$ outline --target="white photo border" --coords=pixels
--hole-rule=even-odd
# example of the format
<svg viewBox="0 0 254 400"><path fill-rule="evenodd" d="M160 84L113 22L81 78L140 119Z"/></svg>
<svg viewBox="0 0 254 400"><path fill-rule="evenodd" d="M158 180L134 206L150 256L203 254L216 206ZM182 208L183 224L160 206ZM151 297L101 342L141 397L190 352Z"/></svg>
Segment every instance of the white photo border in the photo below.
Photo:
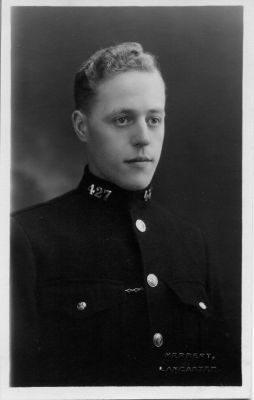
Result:
<svg viewBox="0 0 254 400"><path fill-rule="evenodd" d="M251 368L253 357L251 353L252 331L252 306L253 276L252 272L253 260L252 248L254 244L253 239L253 195L254 123L254 4L253 0L231 1L205 1L177 0L153 1L149 0L139 1L111 1L65 0L2 0L1 70L1 127L0 180L1 194L0 198L1 244L0 252L1 272L1 285L0 289L2 296L0 304L1 312L1 321L0 366L1 370L0 379L0 395L4 400L15 399L33 400L39 399L140 399L223 399L247 399L252 398L251 390L253 383L251 375ZM10 54L11 46L10 35L11 31L10 12L12 6L55 6L59 7L116 6L198 6L243 6L244 14L243 72L243 168L242 191L242 222L243 226L242 245L242 360L243 382L241 387L221 387L217 386L181 387L93 387L13 388L9 386L9 252L9 223L10 201L10 156L11 150L10 127L11 104L10 99L11 77L11 60Z"/></svg>

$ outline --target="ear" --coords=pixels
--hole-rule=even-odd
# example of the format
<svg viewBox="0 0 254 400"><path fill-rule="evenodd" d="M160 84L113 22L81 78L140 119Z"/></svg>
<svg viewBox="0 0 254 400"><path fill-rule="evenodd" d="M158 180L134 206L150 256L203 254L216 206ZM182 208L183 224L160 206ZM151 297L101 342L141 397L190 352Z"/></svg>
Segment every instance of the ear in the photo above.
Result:
<svg viewBox="0 0 254 400"><path fill-rule="evenodd" d="M81 141L86 143L88 140L88 135L87 118L85 114L78 110L75 110L72 114L72 121L74 129L78 137Z"/></svg>

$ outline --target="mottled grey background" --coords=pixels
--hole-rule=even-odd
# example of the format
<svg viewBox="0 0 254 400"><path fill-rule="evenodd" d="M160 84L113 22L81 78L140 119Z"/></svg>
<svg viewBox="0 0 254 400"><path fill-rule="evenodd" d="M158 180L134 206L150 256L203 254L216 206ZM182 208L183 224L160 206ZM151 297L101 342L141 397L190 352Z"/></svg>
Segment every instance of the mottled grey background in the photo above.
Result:
<svg viewBox="0 0 254 400"><path fill-rule="evenodd" d="M238 348L240 341L241 278L241 160L242 44L242 7L207 6L198 7L12 7L12 209L16 210L49 199L74 187L80 181L85 161L83 144L75 137L71 124L73 75L81 63L95 50L121 41L140 41L145 49L158 55L168 88L168 96L165 145L160 164L154 182L155 192L154 197L172 211L199 226L205 233L210 250L213 268L218 273L222 288L224 305Z"/></svg>

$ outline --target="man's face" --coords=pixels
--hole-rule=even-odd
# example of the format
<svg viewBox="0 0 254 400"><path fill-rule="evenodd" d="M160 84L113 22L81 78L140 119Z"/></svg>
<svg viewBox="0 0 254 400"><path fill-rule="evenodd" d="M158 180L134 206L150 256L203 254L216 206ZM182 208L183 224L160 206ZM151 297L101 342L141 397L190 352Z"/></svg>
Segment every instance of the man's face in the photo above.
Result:
<svg viewBox="0 0 254 400"><path fill-rule="evenodd" d="M165 101L165 88L163 80L158 72L129 71L120 73L106 80L98 86L96 99L91 111L86 120L87 128L87 155L90 171L95 175L128 190L141 190L149 185L156 169L160 157L164 135Z"/></svg>

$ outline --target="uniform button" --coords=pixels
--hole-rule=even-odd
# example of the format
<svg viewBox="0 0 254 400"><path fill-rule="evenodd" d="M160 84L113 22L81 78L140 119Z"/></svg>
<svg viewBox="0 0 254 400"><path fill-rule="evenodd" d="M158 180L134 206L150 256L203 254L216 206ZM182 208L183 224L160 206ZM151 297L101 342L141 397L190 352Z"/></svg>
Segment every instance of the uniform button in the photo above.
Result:
<svg viewBox="0 0 254 400"><path fill-rule="evenodd" d="M161 347L163 344L163 338L162 334L158 333L155 333L153 337L153 344L157 347Z"/></svg>
<svg viewBox="0 0 254 400"><path fill-rule="evenodd" d="M206 310L207 308L206 304L203 302L199 302L199 304L198 304L201 309Z"/></svg>
<svg viewBox="0 0 254 400"><path fill-rule="evenodd" d="M156 287L158 284L158 279L156 275L154 274L149 274L147 277L147 282L150 287Z"/></svg>
<svg viewBox="0 0 254 400"><path fill-rule="evenodd" d="M145 232L146 230L146 225L143 220L138 219L137 221L136 219L136 228L141 232Z"/></svg>
<svg viewBox="0 0 254 400"><path fill-rule="evenodd" d="M86 302L82 301L83 302L80 302L77 304L77 308L79 311L83 311L86 307L87 306Z"/></svg>

